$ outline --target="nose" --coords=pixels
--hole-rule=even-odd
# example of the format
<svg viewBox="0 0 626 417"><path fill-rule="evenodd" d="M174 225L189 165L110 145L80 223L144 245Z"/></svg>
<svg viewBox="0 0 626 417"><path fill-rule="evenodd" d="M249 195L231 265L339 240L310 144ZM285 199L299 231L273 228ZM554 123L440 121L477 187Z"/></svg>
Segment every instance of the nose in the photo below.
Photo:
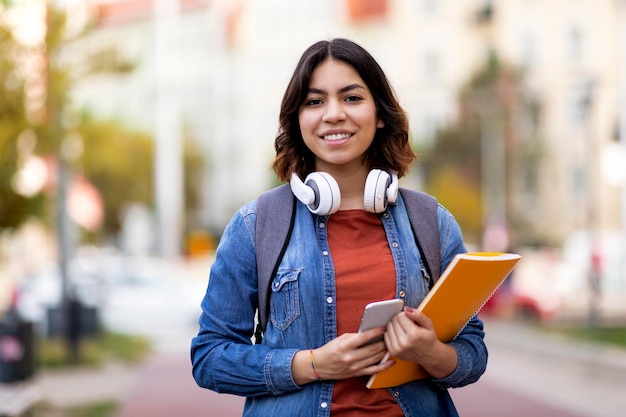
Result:
<svg viewBox="0 0 626 417"><path fill-rule="evenodd" d="M336 100L330 100L327 105L325 114L323 116L322 121L332 123L346 119L346 115L341 101Z"/></svg>

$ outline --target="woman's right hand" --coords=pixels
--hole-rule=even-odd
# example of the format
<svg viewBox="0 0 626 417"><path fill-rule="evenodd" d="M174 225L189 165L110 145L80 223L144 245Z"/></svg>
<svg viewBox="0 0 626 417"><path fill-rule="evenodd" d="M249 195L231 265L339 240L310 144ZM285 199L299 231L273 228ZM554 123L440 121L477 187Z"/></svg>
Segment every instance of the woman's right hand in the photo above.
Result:
<svg viewBox="0 0 626 417"><path fill-rule="evenodd" d="M385 327L371 329L358 333L347 333L312 351L315 361L315 368L321 380L337 380L360 376L369 375L385 370L394 364L392 360L379 364L387 351L383 341L365 344L371 339L385 334ZM297 352L292 363L292 372L295 381L299 386L317 379L312 367L310 353L307 349Z"/></svg>

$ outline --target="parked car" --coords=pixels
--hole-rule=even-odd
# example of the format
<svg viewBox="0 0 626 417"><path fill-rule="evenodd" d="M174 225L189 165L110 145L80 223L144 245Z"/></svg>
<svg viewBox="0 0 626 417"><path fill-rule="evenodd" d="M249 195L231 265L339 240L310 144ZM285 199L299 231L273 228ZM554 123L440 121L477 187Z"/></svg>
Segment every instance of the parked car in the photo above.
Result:
<svg viewBox="0 0 626 417"><path fill-rule="evenodd" d="M124 256L116 251L81 252L71 261L68 270L68 284L82 308L81 317L83 321L97 321L97 323L85 323L84 328L102 327L112 332L143 335L157 338L182 329L197 329L197 323L200 313L200 303L206 290L206 280L201 277L194 276L180 264L149 256ZM57 335L62 331L63 317L61 313L63 283L58 266L54 265L20 282L16 304L20 314L26 319L36 323L42 334L46 336Z"/></svg>
<svg viewBox="0 0 626 417"><path fill-rule="evenodd" d="M484 309L484 314L505 312L510 316L543 323L587 320L592 312L590 308L596 308L605 315L624 317L626 301L626 238L621 232L601 231L594 233L587 231L577 231L568 236L561 248L526 249L521 252L522 259L505 285L500 288ZM597 292L595 300L593 291ZM597 305L592 306L594 299Z"/></svg>
<svg viewBox="0 0 626 417"><path fill-rule="evenodd" d="M197 324L200 313L200 304L206 290L206 281L195 276L178 264L154 257L134 257L130 258L120 257L110 265L107 274L105 295L101 310L102 321L106 328L116 332L160 337L179 330L197 329Z"/></svg>
<svg viewBox="0 0 626 417"><path fill-rule="evenodd" d="M44 336L56 336L64 332L64 322L62 313L64 284L59 265L51 265L23 280L17 285L14 304L18 313L24 320L35 323L39 333ZM92 259L81 258L75 258L68 266L66 286L68 296L80 306L81 332L93 334L99 331L97 313L104 291L104 281Z"/></svg>

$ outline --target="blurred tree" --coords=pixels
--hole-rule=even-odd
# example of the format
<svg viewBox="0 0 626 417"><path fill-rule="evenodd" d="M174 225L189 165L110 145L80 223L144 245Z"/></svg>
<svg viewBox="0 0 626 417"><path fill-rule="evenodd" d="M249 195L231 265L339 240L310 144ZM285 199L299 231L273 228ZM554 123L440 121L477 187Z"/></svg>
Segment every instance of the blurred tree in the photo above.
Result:
<svg viewBox="0 0 626 417"><path fill-rule="evenodd" d="M65 32L66 14L48 5L45 37L44 43L33 51L41 61L40 73L35 76L43 82L45 87L41 103L36 103L30 106L31 118L37 139L37 151L44 155L50 155L60 156L63 141L74 126L75 122L72 118L71 109L70 93L73 82L70 70L66 66L62 58L63 47L66 42Z"/></svg>
<svg viewBox="0 0 626 417"><path fill-rule="evenodd" d="M153 206L153 164L154 148L153 139L148 133L134 131L114 121L100 121L76 108L71 99L72 87L77 80L99 72L122 73L132 71L134 64L124 59L112 49L106 49L87 65L83 61L76 69L68 58L73 47L80 47L78 40L91 29L71 37L66 33L66 13L48 5L45 41L36 47L25 48L13 37L10 27L0 26L0 130L0 230L17 227L30 216L45 217L45 208L50 208L43 193L28 197L16 193L12 186L13 179L19 167L20 158L18 143L20 135L26 131L30 132L34 148L28 150L38 155L63 158L73 171L80 172L100 191L104 201L105 220L102 230L85 235L92 241L109 238L119 230L121 213L128 203L141 203ZM204 161L202 155L193 144L192 138L186 138L184 160L185 178L185 203L188 214L198 207L202 165ZM27 72L28 80L22 78L25 56L38 64Z"/></svg>
<svg viewBox="0 0 626 417"><path fill-rule="evenodd" d="M154 141L150 134L143 132L133 131L114 121L100 121L87 116L81 121L78 132L83 141L83 155L80 168L88 180L96 186L102 195L104 203L105 221L100 234L91 234L91 239L101 239L115 236L121 227L121 215L129 203L138 203L153 207L153 191ZM202 154L197 150L192 139L186 139L185 144L184 160L185 178L185 206L191 210L198 207L201 174L203 162Z"/></svg>
<svg viewBox="0 0 626 417"><path fill-rule="evenodd" d="M185 141L183 151L184 186L185 208L185 219L186 229L192 231L202 227L196 214L201 207L201 192L203 185L203 175L206 159L201 148L198 146L198 140L192 137L188 133L184 135Z"/></svg>
<svg viewBox="0 0 626 417"><path fill-rule="evenodd" d="M462 227L467 241L477 244L481 243L486 210L483 206L483 182L481 158L481 146L496 146L495 141L503 141L505 196L504 215L508 224L512 245L529 243L534 238L528 235L529 211L512 205L512 194L517 193L532 194L536 192L539 164L543 154L540 136L540 123L541 105L524 87L523 75L518 69L502 64L494 54L471 78L458 95L458 117L455 124L447 126L439 131L432 148L422 153L420 165L424 173L426 191L437 196L440 201L454 213ZM485 130L497 126L497 135L489 136Z"/></svg>
<svg viewBox="0 0 626 417"><path fill-rule="evenodd" d="M145 133L132 131L113 121L100 121L87 117L80 124L78 131L83 141L83 154L80 168L86 177L100 192L103 198L105 218L102 233L110 235L116 233L120 227L120 214L125 205L129 203L142 203L148 206L152 204L153 195L152 182L154 148L151 137Z"/></svg>
<svg viewBox="0 0 626 417"><path fill-rule="evenodd" d="M15 176L21 164L24 160L24 155L20 155L18 144L19 135L29 127L25 109L25 100L24 79L17 63L18 58L24 54L24 49L14 37L9 27L8 28L0 18L0 163L0 230L16 228L30 216L42 213L43 199L39 196L27 196L17 193L14 184ZM24 143L21 147L27 147L28 143Z"/></svg>
<svg viewBox="0 0 626 417"><path fill-rule="evenodd" d="M66 200L73 173L81 171L99 190L104 200L105 222L100 232L90 232L93 241L119 230L119 214L126 204L132 202L152 203L153 142L148 134L130 131L113 122L98 122L88 117L83 117L71 100L72 87L78 77L85 75L85 68L72 68L70 44L76 39L66 32L66 14L46 2L45 37L38 45L26 48L21 46L12 35L12 30L4 25L0 14L0 229L17 228L28 216L41 215L34 203L45 200L42 193L30 199L15 192L13 181L23 159L37 155L45 156L55 161L58 168L54 192L57 205L57 230L60 270L63 283L63 300L69 363L76 363L79 358L79 340L77 303L70 290L67 271L71 254ZM132 71L132 65L113 62L112 71ZM195 154L191 154L188 170L197 170L201 163ZM190 185L188 201L199 201ZM107 70L99 60L92 70ZM193 171L187 178L192 179L200 176ZM115 58L115 54L108 53L104 56Z"/></svg>

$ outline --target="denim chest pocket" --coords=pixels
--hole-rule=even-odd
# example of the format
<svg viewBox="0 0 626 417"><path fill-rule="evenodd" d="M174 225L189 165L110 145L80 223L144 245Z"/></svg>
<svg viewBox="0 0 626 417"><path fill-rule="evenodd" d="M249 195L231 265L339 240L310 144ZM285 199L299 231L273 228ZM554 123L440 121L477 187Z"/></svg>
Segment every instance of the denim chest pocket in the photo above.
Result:
<svg viewBox="0 0 626 417"><path fill-rule="evenodd" d="M300 314L300 304L298 278L303 269L279 269L272 283L271 307L270 318L273 325L278 329L282 331L286 329Z"/></svg>

